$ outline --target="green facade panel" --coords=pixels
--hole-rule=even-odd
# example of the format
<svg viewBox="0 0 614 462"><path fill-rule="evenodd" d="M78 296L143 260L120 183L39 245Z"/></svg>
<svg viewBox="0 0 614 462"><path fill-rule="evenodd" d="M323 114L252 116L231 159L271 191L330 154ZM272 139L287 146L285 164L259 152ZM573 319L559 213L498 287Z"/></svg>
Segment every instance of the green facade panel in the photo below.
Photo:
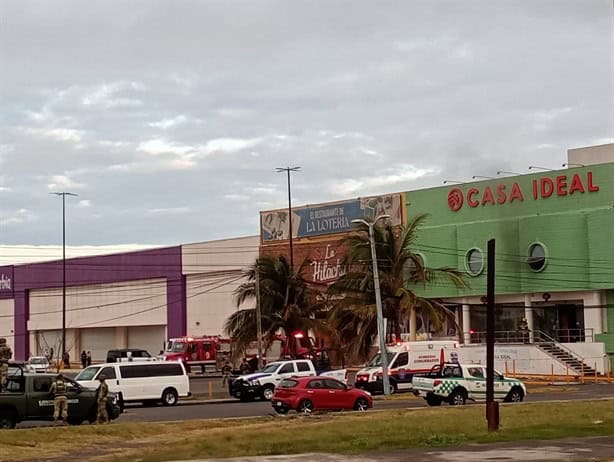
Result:
<svg viewBox="0 0 614 462"><path fill-rule="evenodd" d="M408 218L424 212L429 215L418 239L416 249L425 255L428 267L451 266L465 270L465 255L470 248L481 248L485 260L487 241L493 237L496 241L497 293L504 294L614 288L614 162L565 170L503 178L493 180L406 192L405 200ZM420 291L423 296L442 297L485 294L487 273L483 271L478 277L468 277L470 289L462 291L440 284ZM542 244L546 250L546 264L542 271L532 271L527 262L529 247L534 243Z"/></svg>

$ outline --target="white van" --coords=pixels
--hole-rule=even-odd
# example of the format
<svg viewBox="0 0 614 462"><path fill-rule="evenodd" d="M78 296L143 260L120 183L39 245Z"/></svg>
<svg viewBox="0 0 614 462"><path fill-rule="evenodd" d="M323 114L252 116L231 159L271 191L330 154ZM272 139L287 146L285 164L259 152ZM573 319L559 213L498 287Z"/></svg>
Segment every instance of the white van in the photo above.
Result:
<svg viewBox="0 0 614 462"><path fill-rule="evenodd" d="M388 371L391 394L400 391L412 391L412 379L414 374L429 372L434 365L446 362L458 362L458 344L454 341L418 341L414 342L401 342L387 347ZM382 357L379 351L365 367L357 372L355 386L373 393L383 393L382 368Z"/></svg>
<svg viewBox="0 0 614 462"><path fill-rule="evenodd" d="M130 362L110 363L90 366L82 370L74 379L81 385L90 388L96 388L99 384L98 377L104 374L109 391L119 393L121 406L127 402L155 402L160 401L167 406L175 405L180 397L191 396L189 380L186 370L181 362L169 361L155 361L150 362Z"/></svg>

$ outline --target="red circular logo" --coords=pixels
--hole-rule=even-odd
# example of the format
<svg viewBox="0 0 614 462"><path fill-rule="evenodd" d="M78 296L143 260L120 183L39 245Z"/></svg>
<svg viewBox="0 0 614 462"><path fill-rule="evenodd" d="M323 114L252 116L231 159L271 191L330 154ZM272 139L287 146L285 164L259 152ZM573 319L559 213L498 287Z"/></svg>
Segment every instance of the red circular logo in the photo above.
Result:
<svg viewBox="0 0 614 462"><path fill-rule="evenodd" d="M458 188L454 188L449 191L448 196L448 202L449 206L452 211L457 211L461 209L463 205L463 195L462 191Z"/></svg>

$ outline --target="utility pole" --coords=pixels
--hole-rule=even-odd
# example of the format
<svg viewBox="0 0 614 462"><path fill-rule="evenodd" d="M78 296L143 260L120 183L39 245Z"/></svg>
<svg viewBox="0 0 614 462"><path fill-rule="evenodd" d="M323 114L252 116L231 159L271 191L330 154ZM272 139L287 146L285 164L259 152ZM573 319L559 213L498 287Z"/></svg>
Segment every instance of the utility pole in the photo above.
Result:
<svg viewBox="0 0 614 462"><path fill-rule="evenodd" d="M289 231L290 262L290 267L292 275L294 270L294 265L293 240L292 217L291 185L291 180L290 173L299 171L301 167L286 167L284 168L276 168L276 172L287 172L287 179L288 201L288 209Z"/></svg>
<svg viewBox="0 0 614 462"><path fill-rule="evenodd" d="M258 363L258 370L261 370L263 366L262 349L262 331L261 308L260 283L260 262L257 258L256 263L255 279L256 293L256 311L257 333L257 341Z"/></svg>
<svg viewBox="0 0 614 462"><path fill-rule="evenodd" d="M374 235L374 225L381 219L391 218L389 214L377 216L374 221L370 223L363 219L354 219L351 223L359 223L367 226L368 230L372 262L374 284L374 288L376 300L377 327L380 347L380 354L382 365L382 385L384 395L390 395L390 385L388 373L388 360L386 344L386 335L381 296L377 259Z"/></svg>
<svg viewBox="0 0 614 462"><path fill-rule="evenodd" d="M486 355L487 376L486 385L486 413L488 432L497 431L499 427L499 403L494 400L494 354L495 332L495 252L495 239L488 240L487 255L487 322Z"/></svg>
<svg viewBox="0 0 614 462"><path fill-rule="evenodd" d="M66 350L66 248L65 203L66 196L77 196L77 194L66 192L55 192L50 194L56 195L62 197L62 270L62 332L61 359L63 360Z"/></svg>

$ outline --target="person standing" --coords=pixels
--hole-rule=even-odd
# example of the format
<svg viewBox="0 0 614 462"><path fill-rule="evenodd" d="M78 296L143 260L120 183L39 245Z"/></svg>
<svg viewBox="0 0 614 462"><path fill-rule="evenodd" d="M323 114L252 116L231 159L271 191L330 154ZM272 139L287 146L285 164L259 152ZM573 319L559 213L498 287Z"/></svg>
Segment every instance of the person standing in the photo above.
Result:
<svg viewBox="0 0 614 462"><path fill-rule="evenodd" d="M239 367L241 375L245 375L249 374L250 370L250 367L246 360L246 358L243 358L241 363Z"/></svg>
<svg viewBox="0 0 614 462"><path fill-rule="evenodd" d="M5 338L0 338L0 392L6 391L8 379L8 363L12 356L12 349L8 346Z"/></svg>
<svg viewBox="0 0 614 462"><path fill-rule="evenodd" d="M86 350L83 350L80 356L82 368L88 367L87 366L87 355L85 351Z"/></svg>
<svg viewBox="0 0 614 462"><path fill-rule="evenodd" d="M97 402L97 415L96 424L104 424L108 423L108 417L106 407L108 391L108 386L106 383L105 376L101 374L99 377L100 384L99 385L96 392Z"/></svg>
<svg viewBox="0 0 614 462"><path fill-rule="evenodd" d="M62 424L66 425L66 420L68 416L68 411L67 394L68 388L62 374L60 372L56 377L51 386L51 390L50 390L54 397L54 412L53 416L54 420L54 425L58 425L58 419L61 418Z"/></svg>
<svg viewBox="0 0 614 462"><path fill-rule="evenodd" d="M66 369L70 369L70 356L67 350L64 354L63 356L63 360L64 368Z"/></svg>
<svg viewBox="0 0 614 462"><path fill-rule="evenodd" d="M230 379L230 375L232 371L232 367L229 361L227 360L226 360L223 367L222 368L222 385L223 387L227 385L228 384Z"/></svg>
<svg viewBox="0 0 614 462"><path fill-rule="evenodd" d="M91 366L92 362L91 352L89 351L87 351L87 357L86 364L87 366Z"/></svg>

